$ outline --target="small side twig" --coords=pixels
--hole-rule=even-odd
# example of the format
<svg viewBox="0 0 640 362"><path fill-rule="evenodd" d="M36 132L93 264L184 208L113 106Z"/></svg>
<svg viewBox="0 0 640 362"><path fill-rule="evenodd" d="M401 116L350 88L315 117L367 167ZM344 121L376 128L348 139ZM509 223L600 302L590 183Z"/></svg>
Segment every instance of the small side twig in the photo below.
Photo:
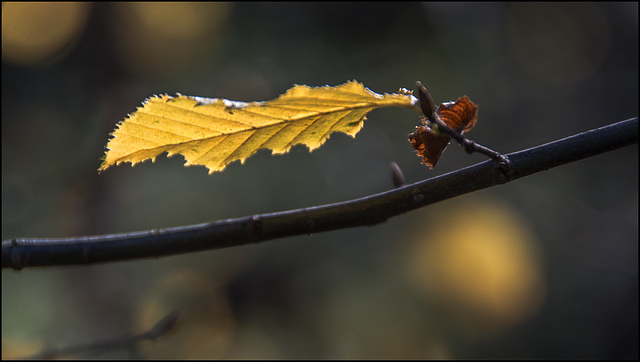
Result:
<svg viewBox="0 0 640 362"><path fill-rule="evenodd" d="M406 181L404 175L402 171L396 162L392 162L390 165L391 170L392 174L392 181L395 188L398 188L404 185Z"/></svg>

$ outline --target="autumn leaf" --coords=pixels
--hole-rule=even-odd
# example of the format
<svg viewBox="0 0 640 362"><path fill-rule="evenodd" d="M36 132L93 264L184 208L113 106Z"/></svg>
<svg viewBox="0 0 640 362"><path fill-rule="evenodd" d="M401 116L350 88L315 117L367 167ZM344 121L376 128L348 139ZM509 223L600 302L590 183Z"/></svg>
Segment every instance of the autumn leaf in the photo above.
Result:
<svg viewBox="0 0 640 362"><path fill-rule="evenodd" d="M311 87L303 85L296 85L274 100L263 102L236 102L223 99L178 95L174 97L166 95L150 97L135 112L119 123L107 145L107 150L98 172L103 171L113 165L129 162L133 165L151 159L154 163L157 156L165 152L170 156L182 154L186 160L185 166L202 165L208 168L210 174L216 171L221 171L231 162L238 160L242 163L259 149L271 149L273 154L287 153L295 144L304 144L312 151L322 145L333 132L342 132L354 137L362 127L367 113L379 107L408 107L420 112L417 99L406 90L397 94L376 94L357 81L351 81L338 86Z"/></svg>
<svg viewBox="0 0 640 362"><path fill-rule="evenodd" d="M409 135L409 141L416 151L418 156L422 157L422 163L431 168L435 167L441 155L451 140L450 136L433 131L430 127L427 117L423 117L423 125L416 127L416 131ZM477 122L478 110L478 106L474 103L465 95L454 102L441 103L436 112L437 116L448 126L461 134L473 128Z"/></svg>

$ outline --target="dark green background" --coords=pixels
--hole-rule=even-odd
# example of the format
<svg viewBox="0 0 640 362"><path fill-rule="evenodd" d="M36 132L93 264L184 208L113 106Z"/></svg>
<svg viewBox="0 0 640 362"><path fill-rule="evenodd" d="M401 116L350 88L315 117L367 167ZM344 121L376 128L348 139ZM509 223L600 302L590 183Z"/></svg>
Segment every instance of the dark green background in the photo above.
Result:
<svg viewBox="0 0 640 362"><path fill-rule="evenodd" d="M405 138L419 122L414 112L397 108L373 111L355 140L338 133L313 154L298 145L287 155L273 156L264 151L209 177L204 167L182 167L183 157L159 157L155 164L113 167L99 176L96 170L113 127L151 94L174 93L248 101L273 99L294 84L336 85L355 78L377 93L394 92L402 86L413 90L416 79L426 85L437 103L467 95L480 106L478 125L468 136L502 152L517 151L638 115L638 10L637 3L422 4L396 3L232 3L222 22L188 51L162 33L148 40L166 51L147 57L148 70L130 64L131 58L141 59L129 27L137 24L132 11L121 4L92 4L88 22L77 42L52 61L29 67L2 61L2 237L56 237L121 232L181 225L338 202L391 189L390 162L397 162L410 184L485 160L479 155L468 155L452 144L433 171L422 166ZM546 297L534 316L496 335L480 336L461 333L429 313L398 313L419 301L393 271L401 267L398 248L409 228L442 211L449 201L393 219L383 225L285 239L260 245L150 260L84 267L2 271L2 340L37 341L56 347L144 330L150 326L131 322L140 311L132 306L168 272L186 270L201 272L232 309L233 338L211 357L320 358L638 358L638 168L637 145L580 161L462 198L496 199L516 210L539 240L546 285ZM399 327L391 331L382 324L376 337L351 336L322 324L321 306L334 303L333 309L372 311L350 314L347 325L369 325L371 318L393 319ZM348 299L344 293L365 287L370 293ZM392 341L386 332L404 341L398 348L385 348ZM254 332L270 341L259 344ZM415 327L428 324L429 334ZM203 298L195 293L189 302Z"/></svg>

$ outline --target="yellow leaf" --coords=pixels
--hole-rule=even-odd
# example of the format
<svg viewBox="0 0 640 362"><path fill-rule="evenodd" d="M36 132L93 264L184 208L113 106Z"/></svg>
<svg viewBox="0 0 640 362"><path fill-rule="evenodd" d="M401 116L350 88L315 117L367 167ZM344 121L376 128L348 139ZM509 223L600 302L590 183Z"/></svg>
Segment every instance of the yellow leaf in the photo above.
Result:
<svg viewBox="0 0 640 362"><path fill-rule="evenodd" d="M242 163L259 149L271 149L274 154L287 153L293 145L304 144L312 151L321 146L333 132L343 132L353 137L361 129L366 114L376 108L392 106L413 108L420 113L416 98L405 91L398 94L376 94L355 80L338 86L310 87L302 85L296 85L274 100L263 102L237 102L221 99L187 96L179 94L175 97L165 95L150 97L135 112L119 123L107 145L107 150L98 172L123 162L129 162L133 165L151 159L153 163L156 157L166 151L169 157L179 153L186 158L185 166L204 165L209 169L209 174L222 170L231 162L238 160Z"/></svg>

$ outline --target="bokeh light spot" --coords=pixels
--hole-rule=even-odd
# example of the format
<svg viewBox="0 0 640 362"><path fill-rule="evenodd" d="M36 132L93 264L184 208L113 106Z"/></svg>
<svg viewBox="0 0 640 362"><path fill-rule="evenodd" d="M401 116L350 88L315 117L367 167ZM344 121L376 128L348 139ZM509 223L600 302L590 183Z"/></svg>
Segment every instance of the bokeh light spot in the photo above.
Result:
<svg viewBox="0 0 640 362"><path fill-rule="evenodd" d="M80 37L87 21L90 5L89 3L68 3L58 2L42 3L30 2L16 3L2 3L2 57L4 61L24 66L33 66L49 60L64 51Z"/></svg>
<svg viewBox="0 0 640 362"><path fill-rule="evenodd" d="M534 239L524 223L517 217L515 211L491 201L483 200L482 202L466 203L450 210L422 225L410 256L410 274L418 289L428 296L429 300L442 307L445 313L463 329L480 334L492 334L503 330L526 319L538 308L543 296L543 278L538 255L534 246Z"/></svg>
<svg viewBox="0 0 640 362"><path fill-rule="evenodd" d="M205 64L212 66L213 61L218 57L225 39L224 27L232 6L228 3L197 3L181 2L179 3L119 3L114 5L116 16L112 18L111 29L114 45L123 65L135 74L151 77L161 76L166 77L179 76L193 69L200 68Z"/></svg>

